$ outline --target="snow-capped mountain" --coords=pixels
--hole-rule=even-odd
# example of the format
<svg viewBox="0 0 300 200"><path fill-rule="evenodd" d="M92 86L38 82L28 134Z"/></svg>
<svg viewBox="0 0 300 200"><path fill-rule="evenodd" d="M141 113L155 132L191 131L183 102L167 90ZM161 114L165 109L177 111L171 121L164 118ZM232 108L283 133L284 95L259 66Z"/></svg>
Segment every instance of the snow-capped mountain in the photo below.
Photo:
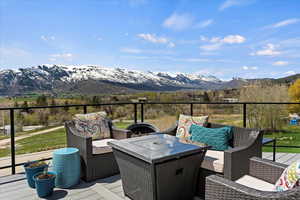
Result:
<svg viewBox="0 0 300 200"><path fill-rule="evenodd" d="M108 92L124 92L127 90L152 90L161 91L185 89L215 89L223 87L225 82L213 76L207 76L199 74L170 73L162 72L145 72L120 68L110 68L98 66L84 65L80 65L76 66L72 65L52 65L47 64L26 68L22 68L15 70L4 70L0 71L0 95L22 94L27 92L55 92L59 91L66 92L86 92L85 88L91 92L87 93Z"/></svg>

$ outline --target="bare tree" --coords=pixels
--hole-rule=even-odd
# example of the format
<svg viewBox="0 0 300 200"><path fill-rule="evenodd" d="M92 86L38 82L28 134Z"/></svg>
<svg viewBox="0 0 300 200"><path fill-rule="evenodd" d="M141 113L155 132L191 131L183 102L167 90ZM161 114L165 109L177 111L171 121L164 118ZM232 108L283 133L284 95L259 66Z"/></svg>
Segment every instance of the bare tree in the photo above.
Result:
<svg viewBox="0 0 300 200"><path fill-rule="evenodd" d="M257 105L247 105L247 125L252 128L257 128L271 130L281 130L285 122L284 118L288 115L287 106L283 105L268 104L264 105ZM282 85L254 84L243 88L240 95L240 101L249 102L279 102L288 101L288 88Z"/></svg>

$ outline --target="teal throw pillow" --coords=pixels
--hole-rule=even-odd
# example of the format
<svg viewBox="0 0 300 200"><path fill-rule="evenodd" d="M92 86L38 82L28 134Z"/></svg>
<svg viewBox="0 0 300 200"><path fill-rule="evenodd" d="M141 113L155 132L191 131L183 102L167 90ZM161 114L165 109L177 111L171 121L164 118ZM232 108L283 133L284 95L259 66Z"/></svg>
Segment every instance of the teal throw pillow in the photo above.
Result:
<svg viewBox="0 0 300 200"><path fill-rule="evenodd" d="M223 127L219 128L208 128L201 126L199 126L194 124L190 126L190 131L191 137L190 135L190 140L207 144L207 145L212 146L212 149L222 151L226 150L230 148L229 142L231 139L233 135L232 134L232 127L228 126Z"/></svg>

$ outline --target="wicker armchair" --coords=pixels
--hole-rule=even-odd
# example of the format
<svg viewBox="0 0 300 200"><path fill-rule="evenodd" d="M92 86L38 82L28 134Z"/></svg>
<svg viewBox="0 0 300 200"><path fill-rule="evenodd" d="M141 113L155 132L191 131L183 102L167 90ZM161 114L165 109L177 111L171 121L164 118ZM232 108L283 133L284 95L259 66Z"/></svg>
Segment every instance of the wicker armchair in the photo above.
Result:
<svg viewBox="0 0 300 200"><path fill-rule="evenodd" d="M93 148L93 144L92 137L86 137L81 135L77 133L74 123L74 121L67 121L65 125L67 137L67 147L75 147L79 149L81 160L82 178L86 181L91 181L97 179L108 177L119 173L119 169L114 156L110 147L98 149ZM110 121L111 137L113 139L122 139L129 138L131 133L129 130L118 129L112 126L112 124Z"/></svg>
<svg viewBox="0 0 300 200"><path fill-rule="evenodd" d="M255 129L250 129L237 127L233 127L233 139L229 142L233 148L224 151L224 155L223 172L224 177L230 180L235 180L248 173L249 171L249 159L254 156L258 157L262 157L262 140L263 132ZM167 130L162 132L165 134L176 135L177 125L174 126ZM200 170L203 172L199 175L204 177L215 173L214 171L204 170ZM208 123L207 128L219 128L225 126L218 124ZM207 155L210 154L208 150ZM203 171L208 171L204 173Z"/></svg>
<svg viewBox="0 0 300 200"><path fill-rule="evenodd" d="M159 129L153 125L149 123L141 122L140 123L136 123L129 125L126 129L131 131L132 133L132 137L134 137L146 135L152 134L160 131L159 130Z"/></svg>
<svg viewBox="0 0 300 200"><path fill-rule="evenodd" d="M299 187L283 192L265 191L254 189L246 186L223 178L215 175L213 175L206 178L205 200L260 200L300 200L300 187ZM250 168L249 175L256 178L264 181L270 184L274 184L287 166L283 164L273 162L273 161L257 158L250 158ZM251 182L248 183L251 184Z"/></svg>

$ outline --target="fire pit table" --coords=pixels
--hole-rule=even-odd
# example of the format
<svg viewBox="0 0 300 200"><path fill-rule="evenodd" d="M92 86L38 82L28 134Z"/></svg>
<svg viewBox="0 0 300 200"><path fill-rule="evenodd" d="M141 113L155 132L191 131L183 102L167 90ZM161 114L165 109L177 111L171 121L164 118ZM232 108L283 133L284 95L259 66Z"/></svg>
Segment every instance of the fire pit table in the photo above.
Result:
<svg viewBox="0 0 300 200"><path fill-rule="evenodd" d="M134 200L164 200L169 199L176 200L187 199L192 199L195 193L198 171L206 151L210 147L204 146L198 146L191 144L181 143L178 138L173 136L161 134L152 135L113 141L109 142L109 145L112 146L115 157L119 166L125 195Z"/></svg>

